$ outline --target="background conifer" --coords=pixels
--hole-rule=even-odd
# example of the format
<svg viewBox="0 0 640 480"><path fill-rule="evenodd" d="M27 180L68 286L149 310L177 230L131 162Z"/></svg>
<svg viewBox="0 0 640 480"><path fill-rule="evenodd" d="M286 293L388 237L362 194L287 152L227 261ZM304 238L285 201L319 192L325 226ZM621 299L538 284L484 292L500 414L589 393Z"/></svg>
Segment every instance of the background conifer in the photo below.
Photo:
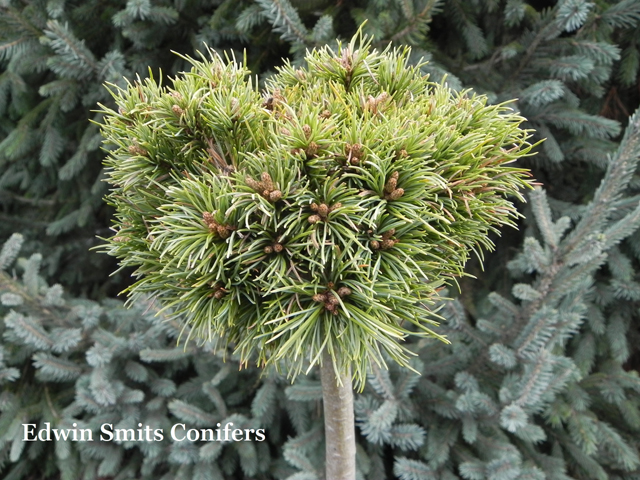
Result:
<svg viewBox="0 0 640 480"><path fill-rule="evenodd" d="M98 234L106 235L111 213L102 209L99 175L103 156L87 131L96 101L109 101L100 84L111 74L85 72L87 58L113 66L111 81L147 75L149 65L169 76L185 69L169 49L193 56L203 40L216 49L247 50L248 65L256 74L272 71L284 55L298 62L307 48L350 37L365 18L365 32L375 34L378 49L392 42L412 45L413 59L431 60L422 70L437 82L446 74L448 84L457 89L472 88L495 103L511 99L545 141L525 164L544 185L523 208L527 218L517 232L504 233L482 271L472 259L466 269L478 279L463 280L454 302L443 303L441 332L454 340L450 348L436 343L411 345L421 356L412 366L423 373L421 378L403 370L372 372L367 389L357 401L359 474L364 478L637 478L638 386L637 267L640 251L635 216L638 188L632 150L618 150L629 117L638 105L638 33L639 1L406 1L380 2L286 1L92 2L5 1L0 4L0 140L6 141L0 151L0 235L4 241L15 231L24 232L23 260L4 262L3 292L23 296L22 289L45 285L35 274L23 275L24 267L66 287L70 293L49 293L50 298L101 307L100 323L111 338L143 339L121 354L175 385L175 393L163 398L182 402L156 412L167 423L188 418L184 403L215 416L221 399L200 394L204 379L223 378L218 388L228 414L237 412L250 419L258 417L267 430L268 449L254 444L266 471L254 471L249 449L241 455L233 445L198 453L203 446L163 446L160 455L135 445L114 446L109 452L85 450L60 457L53 446L18 445L11 424L18 414L37 421L49 415L46 389L60 388L61 395L50 398L61 421L92 420L95 411L66 409L86 386L52 367L51 358L62 356L91 377L87 354L94 340L55 353L45 340L53 326L44 321L52 307L28 307L14 296L5 296L2 373L4 398L15 395L27 408L3 399L0 421L1 476L27 479L32 474L79 479L78 471L65 473L74 454L86 478L129 476L125 463L140 478L289 478L319 478L322 471L322 420L318 412L319 382L314 373L292 385L277 376L258 379L257 372L225 370L223 364L195 365L193 353L180 358L168 325L157 326L169 336L155 344L143 334L154 323L108 299L97 303L74 298L83 291L94 296L118 292L103 274L113 266L98 264L108 257L86 253ZM146 409L155 393L125 376L119 362L107 384L146 392L139 404L116 401L112 409L123 412ZM25 348L30 339L10 334L20 317L40 319L40 346ZM597 195L606 173L621 158L629 158L628 168L615 170L623 183ZM54 327L83 330L80 313ZM71 179L61 180L62 169L78 151L88 152L83 167L80 153L65 171ZM523 385L540 394L533 403L521 400ZM69 220L67 233L44 235L51 224L52 232ZM139 353L147 348L156 351L145 359L170 358L147 363ZM552 370L536 370L545 354ZM40 163L44 139L57 148L47 148ZM76 107L50 109L56 102Z"/></svg>

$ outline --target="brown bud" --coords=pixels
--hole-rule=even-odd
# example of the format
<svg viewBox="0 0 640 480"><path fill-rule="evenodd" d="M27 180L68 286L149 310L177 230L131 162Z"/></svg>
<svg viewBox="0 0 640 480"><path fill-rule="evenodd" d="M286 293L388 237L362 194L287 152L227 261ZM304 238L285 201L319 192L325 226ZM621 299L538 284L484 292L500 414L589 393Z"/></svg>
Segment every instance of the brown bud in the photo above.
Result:
<svg viewBox="0 0 640 480"><path fill-rule="evenodd" d="M225 292L221 290L218 290L214 292L213 296L217 299L221 299L225 294Z"/></svg>
<svg viewBox="0 0 640 480"><path fill-rule="evenodd" d="M272 97L268 97L262 104L261 106L266 109L272 112L274 103L274 98Z"/></svg>
<svg viewBox="0 0 640 480"><path fill-rule="evenodd" d="M405 192L404 193L404 189L400 188L398 188L394 190L389 194L389 199L392 200L396 200L403 196Z"/></svg>
<svg viewBox="0 0 640 480"><path fill-rule="evenodd" d="M389 94L386 92L381 92L378 96L374 98L373 96L369 95L367 100L365 103L365 108L375 114L378 113L378 109L380 104L384 102L389 98Z"/></svg>
<svg viewBox="0 0 640 480"><path fill-rule="evenodd" d="M331 113L330 111L325 109L319 116L324 119L327 119L331 117Z"/></svg>
<svg viewBox="0 0 640 480"><path fill-rule="evenodd" d="M312 224L315 224L321 221L323 219L318 215L312 215L308 218L308 222Z"/></svg>
<svg viewBox="0 0 640 480"><path fill-rule="evenodd" d="M138 145L130 145L128 148L129 153L133 155L137 155L144 156L148 155L148 152L143 148Z"/></svg>
<svg viewBox="0 0 640 480"><path fill-rule="evenodd" d="M179 106L174 104L172 107L172 111L178 116L180 116L184 114L184 110L180 107Z"/></svg>
<svg viewBox="0 0 640 480"><path fill-rule="evenodd" d="M376 100L372 95L368 95L367 99L365 103L365 108L368 110L372 110L377 106L376 101Z"/></svg>
<svg viewBox="0 0 640 480"><path fill-rule="evenodd" d="M265 246L263 250L265 254L269 254L273 253L273 248L270 246Z"/></svg>
<svg viewBox="0 0 640 480"><path fill-rule="evenodd" d="M346 287L340 287L337 291L337 292L340 297L344 297L350 295L351 295L352 292L350 288Z"/></svg>
<svg viewBox="0 0 640 480"><path fill-rule="evenodd" d="M304 124L306 125L303 125L302 129L306 139L309 139L311 135L311 128L308 124Z"/></svg>
<svg viewBox="0 0 640 480"><path fill-rule="evenodd" d="M337 306L338 305L326 302L325 303L325 309L333 313L336 312L337 308Z"/></svg>
<svg viewBox="0 0 640 480"><path fill-rule="evenodd" d="M325 302L326 298L326 295L324 294L315 294L314 296L313 294L312 300L316 302Z"/></svg>
<svg viewBox="0 0 640 480"><path fill-rule="evenodd" d="M336 296L330 293L328 293L326 302L330 305L335 305L339 304L339 301L337 297L336 299Z"/></svg>
<svg viewBox="0 0 640 480"><path fill-rule="evenodd" d="M281 128L281 130L280 130L283 135L289 136L291 134L289 130L285 128Z"/></svg>
<svg viewBox="0 0 640 480"><path fill-rule="evenodd" d="M225 239L229 237L230 236L230 232L229 231L225 225L218 225L216 228L218 234L221 238Z"/></svg>
<svg viewBox="0 0 640 480"><path fill-rule="evenodd" d="M373 239L370 243L370 247L374 250L379 250L380 248L380 244L378 241L374 240Z"/></svg>
<svg viewBox="0 0 640 480"><path fill-rule="evenodd" d="M264 171L261 175L261 179L264 184L264 188L270 191L273 190L273 184L272 179L269 173Z"/></svg>
<svg viewBox="0 0 640 480"><path fill-rule="evenodd" d="M397 240L386 239L382 241L381 246L381 247L383 250L391 248L395 245L396 241Z"/></svg>
<svg viewBox="0 0 640 480"><path fill-rule="evenodd" d="M405 149L401 149L398 153L398 154L400 158L404 158L408 157L408 154L406 150Z"/></svg>
<svg viewBox="0 0 640 480"><path fill-rule="evenodd" d="M214 231L218 225L215 219L213 214L208 212L204 212L202 215L203 220L207 227L212 231Z"/></svg>
<svg viewBox="0 0 640 480"><path fill-rule="evenodd" d="M274 100L278 102L282 102L285 100L281 93L281 90L278 88L276 88L272 93Z"/></svg>
<svg viewBox="0 0 640 480"><path fill-rule="evenodd" d="M315 202L311 204L310 207L312 211L317 212L319 207L317 203L316 204Z"/></svg>
<svg viewBox="0 0 640 480"><path fill-rule="evenodd" d="M320 216L324 218L325 216L326 218L329 212L329 207L325 204L323 203L319 205L317 211Z"/></svg>
<svg viewBox="0 0 640 480"><path fill-rule="evenodd" d="M260 186L259 182L258 182L250 177L248 175L245 179L246 184L251 188L256 191L259 191L261 187Z"/></svg>
<svg viewBox="0 0 640 480"><path fill-rule="evenodd" d="M275 202L281 199L282 197L282 192L279 190L275 190L271 192L270 192L268 196L268 197L271 202Z"/></svg>
<svg viewBox="0 0 640 480"><path fill-rule="evenodd" d="M278 253L282 252L284 248L282 244L278 243L275 243L273 246L273 252L274 250L277 254Z"/></svg>
<svg viewBox="0 0 640 480"><path fill-rule="evenodd" d="M387 231L382 234L383 239L388 239L394 235L395 235L396 230L393 228Z"/></svg>
<svg viewBox="0 0 640 480"><path fill-rule="evenodd" d="M399 175L397 171L394 171L388 181L386 183L384 189L386 193L390 193L394 191L396 189L397 185L398 177Z"/></svg>
<svg viewBox="0 0 640 480"><path fill-rule="evenodd" d="M363 155L363 148L361 144L357 143L352 145L348 143L346 145L347 154L347 158L349 162L353 165L359 164L361 159Z"/></svg>
<svg viewBox="0 0 640 480"><path fill-rule="evenodd" d="M312 156L317 154L319 148L318 144L312 141L309 144L305 151L305 152L308 156Z"/></svg>
<svg viewBox="0 0 640 480"><path fill-rule="evenodd" d="M173 91L169 93L170 96L179 100L181 100L183 98L181 94L180 93L176 91Z"/></svg>
<svg viewBox="0 0 640 480"><path fill-rule="evenodd" d="M333 204L329 209L330 212L338 209L342 207L342 204L340 202L336 202L338 203Z"/></svg>

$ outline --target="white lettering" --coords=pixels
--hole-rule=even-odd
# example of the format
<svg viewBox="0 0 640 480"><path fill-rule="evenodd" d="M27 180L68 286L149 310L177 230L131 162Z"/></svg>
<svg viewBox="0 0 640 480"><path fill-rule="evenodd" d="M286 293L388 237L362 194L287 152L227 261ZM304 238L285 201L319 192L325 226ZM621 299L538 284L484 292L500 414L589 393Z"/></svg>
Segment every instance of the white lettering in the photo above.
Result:
<svg viewBox="0 0 640 480"><path fill-rule="evenodd" d="M104 424L102 425L101 426L101 432L102 432L106 435L108 435L108 438L104 438L102 434L99 439L102 441L112 441L114 436L112 430L114 425L110 424Z"/></svg>
<svg viewBox="0 0 640 480"><path fill-rule="evenodd" d="M51 434L50 423L48 422L44 422L45 428L46 429L41 429L38 433L38 439L41 441L51 441L51 437L50 432ZM43 438L43 433L44 435L45 438Z"/></svg>
<svg viewBox="0 0 640 480"><path fill-rule="evenodd" d="M70 431L69 429L52 429L54 435L56 440L58 441L63 440L65 441L69 439Z"/></svg>
<svg viewBox="0 0 640 480"><path fill-rule="evenodd" d="M234 425L232 424L234 423L230 422L226 424L223 430L224 432L224 441L230 441L229 436L230 430L231 432L230 426Z"/></svg>
<svg viewBox="0 0 640 480"><path fill-rule="evenodd" d="M185 424L176 424L172 426L170 434L171 434L171 438L175 441L184 441L185 437L184 436L181 438L180 439L176 437L176 433L175 431L177 427L181 426L184 431L186 428Z"/></svg>
<svg viewBox="0 0 640 480"><path fill-rule="evenodd" d="M36 438L35 437L35 430L36 424L23 424L24 433L23 437L23 441L35 441L38 439ZM30 434L34 435L34 438L29 438ZM28 427L33 427L32 429Z"/></svg>
<svg viewBox="0 0 640 480"><path fill-rule="evenodd" d="M115 429L115 433L116 441L135 441L136 439L136 433L134 429ZM121 435L122 433L122 437L121 439ZM130 436L131 438L128 437Z"/></svg>

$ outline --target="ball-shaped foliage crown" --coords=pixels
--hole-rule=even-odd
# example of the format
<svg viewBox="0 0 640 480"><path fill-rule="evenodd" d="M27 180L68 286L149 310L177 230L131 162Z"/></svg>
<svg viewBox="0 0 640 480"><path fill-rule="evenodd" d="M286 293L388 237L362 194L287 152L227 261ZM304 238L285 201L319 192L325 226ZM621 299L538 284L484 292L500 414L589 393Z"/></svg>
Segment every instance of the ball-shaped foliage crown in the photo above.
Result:
<svg viewBox="0 0 640 480"><path fill-rule="evenodd" d="M113 91L119 111L104 107L103 134L109 147L107 164L112 189L107 200L117 208L115 231L105 250L121 259L121 266L135 266L138 280L129 290L134 295L151 294L190 324L192 333L238 351L244 363L256 358L259 365L285 365L292 376L318 361L326 348L341 372L352 366L355 380L362 384L371 361L380 362L385 354L406 366L409 354L402 343L407 334L439 336L429 328L435 323L426 306L439 288L460 274L470 251L493 247L487 234L502 224L512 224L518 213L507 198L529 184L527 171L505 165L530 152L529 133L519 127L524 119L503 105L487 105L484 96L451 92L445 85L430 83L419 68L408 64L409 49L377 51L362 37L334 50L327 47L308 53L304 68L285 64L261 94L246 68L212 53L201 61L185 57L194 67L164 87L151 78Z"/></svg>

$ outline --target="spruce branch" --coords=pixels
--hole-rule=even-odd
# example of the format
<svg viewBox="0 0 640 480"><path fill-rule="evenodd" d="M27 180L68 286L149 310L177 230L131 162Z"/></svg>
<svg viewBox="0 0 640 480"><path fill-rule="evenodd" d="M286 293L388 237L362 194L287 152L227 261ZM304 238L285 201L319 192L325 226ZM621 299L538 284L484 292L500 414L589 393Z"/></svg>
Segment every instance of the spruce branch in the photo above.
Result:
<svg viewBox="0 0 640 480"><path fill-rule="evenodd" d="M514 81L520 76L523 71L529 64L536 52L542 42L551 38L554 38L562 32L561 24L556 20L552 20L541 27L538 32L528 45L526 50L518 65L511 75L506 80L504 84L505 85Z"/></svg>
<svg viewBox="0 0 640 480"><path fill-rule="evenodd" d="M97 63L91 51L85 46L84 42L78 40L69 30L68 25L62 25L56 20L48 20L47 27L44 32L51 46L56 53L63 57L68 57L71 62L87 66L91 70L86 74L97 73L98 69Z"/></svg>
<svg viewBox="0 0 640 480"><path fill-rule="evenodd" d="M298 45L306 45L307 42L308 32L302 23L297 12L288 0L257 0L257 3L261 6L263 13L272 24L275 30L281 34L283 39Z"/></svg>
<svg viewBox="0 0 640 480"><path fill-rule="evenodd" d="M3 4L2 9L3 13L14 22L14 26L22 27L22 32L31 34L31 37L36 39L42 37L42 30L35 25L27 19L25 15L21 14L17 9L12 6L4 6Z"/></svg>
<svg viewBox="0 0 640 480"><path fill-rule="evenodd" d="M403 12L408 23L403 29L391 36L391 41L396 42L404 40L402 39L410 38L417 33L420 35L424 35L426 29L431 21L431 19L438 11L441 0L427 0L427 1L422 10L417 13L413 12L413 0L407 0L402 2L402 6Z"/></svg>
<svg viewBox="0 0 640 480"><path fill-rule="evenodd" d="M636 112L630 119L626 130L620 145L611 159L606 174L581 220L576 226L567 239L562 249L565 253L576 247L577 243L586 235L595 231L600 231L613 212L613 205L621 196L631 179L631 174L635 169L640 157L640 112Z"/></svg>
<svg viewBox="0 0 640 480"><path fill-rule="evenodd" d="M451 0L447 6L448 8L444 10L460 28L463 37L467 45L467 48L472 58L480 58L486 55L488 50L488 46L482 31L471 16L466 4L456 0Z"/></svg>
<svg viewBox="0 0 640 480"><path fill-rule="evenodd" d="M546 243L552 250L552 260L543 275L538 277L534 289L540 293L539 297L528 303L525 308L524 318L529 318L545 304L552 304L566 293L552 286L558 283L570 284L569 278L578 279L598 268L605 257L601 255L593 262L571 267L571 259L582 245L584 238L601 231L606 225L615 209L615 203L622 195L640 158L640 117L637 112L631 119L619 148L611 159L606 173L592 200L587 207L585 213L572 231L558 243L559 239L553 232L557 229L552 223L546 197L542 190L533 191L532 198L537 221ZM515 333L517 326L510 330ZM633 212L631 218L635 218Z"/></svg>

